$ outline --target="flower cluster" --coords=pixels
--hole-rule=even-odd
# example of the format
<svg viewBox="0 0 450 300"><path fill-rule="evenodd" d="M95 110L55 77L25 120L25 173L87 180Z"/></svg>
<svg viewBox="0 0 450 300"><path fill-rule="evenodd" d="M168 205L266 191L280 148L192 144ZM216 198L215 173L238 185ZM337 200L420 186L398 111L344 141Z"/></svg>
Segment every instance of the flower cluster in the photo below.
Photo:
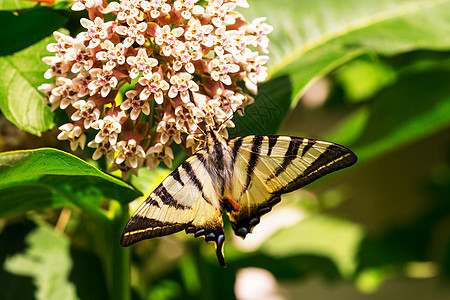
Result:
<svg viewBox="0 0 450 300"><path fill-rule="evenodd" d="M112 165L113 170L120 169L125 179L132 170L135 174L141 166L145 165L152 169L162 161L170 167L174 155L170 147L173 142L194 150L207 124L233 126L231 119L234 112L254 100L237 86L237 82L243 81L248 90L256 94L256 85L267 77L267 69L264 65L269 57L260 53L267 53L268 41L267 35L273 28L265 23L265 18L258 18L250 23L234 10L237 6L248 7L247 0L123 0L109 3L104 0L75 0L72 10L88 10L89 19L84 18L79 22L86 30L73 37L55 31L56 43L48 44L47 49L56 55L42 59L51 67L43 76L48 79L55 77L55 83L41 85L38 89L46 95L45 101L53 109L65 109L73 122L61 126L58 139L70 141L72 149L86 146L96 148L92 158L97 159L104 155ZM86 141L86 130L94 130L95 138L91 141ZM119 89L127 83L128 90L121 99ZM225 127L221 134L227 135Z"/></svg>

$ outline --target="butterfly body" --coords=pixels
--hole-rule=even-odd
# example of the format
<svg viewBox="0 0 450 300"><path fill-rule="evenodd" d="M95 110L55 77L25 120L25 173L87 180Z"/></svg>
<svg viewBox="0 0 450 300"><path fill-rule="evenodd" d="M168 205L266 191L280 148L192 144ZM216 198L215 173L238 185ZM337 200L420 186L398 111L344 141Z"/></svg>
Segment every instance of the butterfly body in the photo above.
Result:
<svg viewBox="0 0 450 300"><path fill-rule="evenodd" d="M329 173L356 163L356 156L347 148L333 143L296 137L269 135L270 136L258 135L235 138L228 140L213 130L209 129L206 133L204 145L177 168L157 187L131 217L122 235L121 244L127 246L144 239L165 235L184 230L188 233L193 233L196 237L204 236L206 241L215 241L217 256L221 265L225 265L222 249L224 239L222 212L228 213L235 234L244 238L260 221L260 217L270 211L272 206L280 202L282 194L295 190Z"/></svg>

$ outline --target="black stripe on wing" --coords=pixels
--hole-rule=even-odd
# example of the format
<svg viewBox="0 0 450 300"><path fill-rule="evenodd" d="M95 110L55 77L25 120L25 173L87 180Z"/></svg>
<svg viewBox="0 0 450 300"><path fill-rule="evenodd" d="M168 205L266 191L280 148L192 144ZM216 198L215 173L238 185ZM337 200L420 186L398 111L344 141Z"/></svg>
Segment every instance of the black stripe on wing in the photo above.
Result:
<svg viewBox="0 0 450 300"><path fill-rule="evenodd" d="M179 183L180 183L181 186L184 186L185 183L182 181L178 168L176 168L171 174L172 177Z"/></svg>
<svg viewBox="0 0 450 300"><path fill-rule="evenodd" d="M123 232L120 243L122 246L127 247L139 241L153 237L157 237L167 235L176 232L180 231L186 228L190 224L173 223L169 222L165 222L143 216L133 215L130 219L126 226L126 230Z"/></svg>
<svg viewBox="0 0 450 300"><path fill-rule="evenodd" d="M266 136L268 137L268 149L267 156L270 156L274 147L276 144L278 140L278 137L280 137L275 135Z"/></svg>
<svg viewBox="0 0 450 300"><path fill-rule="evenodd" d="M289 165L293 160L297 158L298 153L299 149L302 144L303 140L302 138L290 137L290 141L287 149L283 161L279 167L266 179L266 183L267 182L278 176L283 172L284 172ZM302 153L303 155L303 150Z"/></svg>
<svg viewBox="0 0 450 300"><path fill-rule="evenodd" d="M234 169L234 167L237 157L239 150L242 145L243 141L245 137L240 137L236 139L232 148L232 169Z"/></svg>
<svg viewBox="0 0 450 300"><path fill-rule="evenodd" d="M245 184L243 189L241 193L241 195L245 193L245 192L248 188L252 179L252 176L257 163L260 156L261 151L262 143L264 136L258 135L260 136L254 136L252 141L252 145L249 162L247 168L246 173L247 175Z"/></svg>
<svg viewBox="0 0 450 300"><path fill-rule="evenodd" d="M356 155L351 150L339 145L330 143L324 152L309 166L290 183L273 194L284 194L298 189L314 181L323 176L343 168L348 167L356 163L357 159ZM311 143L314 140L310 140Z"/></svg>
<svg viewBox="0 0 450 300"><path fill-rule="evenodd" d="M303 147L301 155L302 157L305 156L306 153L312 148L315 143L315 141L312 141L308 139L308 140L307 139L303 139L302 142L303 145L305 141L309 141L307 143L307 144L303 146L305 147Z"/></svg>
<svg viewBox="0 0 450 300"><path fill-rule="evenodd" d="M157 189L153 192L156 195L161 199L163 203L169 206L174 207L177 209L187 209L185 208L191 209L192 207L181 203L174 199L173 195L168 191L167 190L163 184L160 184Z"/></svg>
<svg viewBox="0 0 450 300"><path fill-rule="evenodd" d="M188 161L184 161L181 165L181 167L185 170L187 175L197 189L197 190L201 192L202 197L208 204L212 205L212 203L206 196L203 190L203 186L202 184L196 175L191 165Z"/></svg>

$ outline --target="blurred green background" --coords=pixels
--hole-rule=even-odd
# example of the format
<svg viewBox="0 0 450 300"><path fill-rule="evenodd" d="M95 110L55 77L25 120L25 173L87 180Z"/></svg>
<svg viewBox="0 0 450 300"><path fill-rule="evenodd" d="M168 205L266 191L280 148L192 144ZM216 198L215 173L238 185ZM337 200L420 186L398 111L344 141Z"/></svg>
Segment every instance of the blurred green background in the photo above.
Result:
<svg viewBox="0 0 450 300"><path fill-rule="evenodd" d="M271 35L269 80L261 85L255 103L247 108L245 117L235 117L236 128L230 131L231 136L275 133L324 139L345 145L358 154L359 160L355 166L328 176L300 190L285 196L244 241L234 236L226 219L225 270L218 265L212 245L182 233L141 242L122 253L118 241L124 223L129 217L126 205L140 193L63 152L37 150L25 161L22 153L3 153L0 158L0 299L122 299L114 290L117 277L124 281L131 276L132 299L450 299L450 130L450 1L440 0L377 1L363 0L273 1L249 1L250 8L241 10L248 20L262 16L275 28ZM67 3L61 2L51 8L36 7L32 2L2 1L0 5L0 21L7 29L0 32L0 110L0 151L52 147L69 152L67 144L57 142L54 128L61 116L51 114L36 89L46 68L40 61L52 31L64 27L75 35L80 15L67 10ZM146 196L171 171L162 168L153 173L143 170L130 183ZM52 164L55 170L45 169L50 157L70 159L74 169ZM40 175L30 171L28 162L39 166ZM88 152L77 154L91 163ZM131 270L128 274L128 254L131 258Z"/></svg>

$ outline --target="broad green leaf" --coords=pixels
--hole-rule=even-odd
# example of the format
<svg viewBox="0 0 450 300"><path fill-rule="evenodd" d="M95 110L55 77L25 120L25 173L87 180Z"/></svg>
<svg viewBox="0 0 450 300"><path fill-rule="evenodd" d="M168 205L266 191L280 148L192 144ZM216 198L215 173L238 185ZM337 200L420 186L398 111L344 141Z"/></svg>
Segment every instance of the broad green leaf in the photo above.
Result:
<svg viewBox="0 0 450 300"><path fill-rule="evenodd" d="M250 2L250 8L241 10L248 21L263 16L267 17L267 22L274 27L274 31L270 34L271 69L272 75L278 70L284 70L285 67L301 58L305 53L314 51L323 46L339 44L345 47L369 47L380 53L392 55L416 49L433 49L445 50L450 48L450 38L447 33L450 28L450 0L383 0L379 1L365 0L327 0L307 1L285 0L274 1L268 0L260 0Z"/></svg>
<svg viewBox="0 0 450 300"><path fill-rule="evenodd" d="M0 10L15 10L29 8L33 7L37 5L36 2L31 1L17 0L0 0Z"/></svg>
<svg viewBox="0 0 450 300"><path fill-rule="evenodd" d="M14 255L5 260L4 266L7 271L16 275L31 276L37 289L35 295L36 299L44 300L61 299L77 299L75 285L69 281L69 276L72 266L72 261L70 255L70 245L67 239L50 228L41 226L29 233L26 240L28 247L24 253Z"/></svg>
<svg viewBox="0 0 450 300"><path fill-rule="evenodd" d="M396 78L395 72L387 65L379 61L356 60L347 64L343 69L336 77L338 81L342 86L345 92L346 97L349 101L356 102L366 100L374 96L382 89L394 83Z"/></svg>
<svg viewBox="0 0 450 300"><path fill-rule="evenodd" d="M45 82L43 75L48 67L40 60L49 53L45 49L47 44L51 42L51 38L46 38L22 51L18 52L11 56L6 56L0 57L0 71L2 75L0 82L0 108L3 114L13 123L18 127L23 130L39 136L41 132L54 128L53 117L49 107L43 104L43 95L37 90L37 86Z"/></svg>
<svg viewBox="0 0 450 300"><path fill-rule="evenodd" d="M5 29L0 32L0 55L9 55L26 48L43 39L53 34L54 31L62 27L67 21L67 19L54 11L43 7L37 7L20 14L16 14L8 11L0 11L0 26Z"/></svg>
<svg viewBox="0 0 450 300"><path fill-rule="evenodd" d="M272 80L261 86L260 93L271 96L271 102L282 108L295 106L307 87L315 78L325 75L359 55L366 53L373 55L379 54L392 55L420 49L443 50L450 50L450 0L384 0L380 1L364 0L327 0L307 1L285 0L276 1L268 0L250 1L250 8L241 10L248 21L263 16L267 17L267 23L273 26L274 30L270 35L270 53L269 70ZM237 120L238 128L234 131L230 131L232 135L255 133L244 128L257 128L257 132L272 133L276 131L287 112L278 119L268 116L264 118ZM268 105L257 101L247 109L248 115L257 110Z"/></svg>
<svg viewBox="0 0 450 300"><path fill-rule="evenodd" d="M401 76L396 84L380 93L372 102L362 107L348 118L341 126L329 134L327 138L343 143L355 151L361 161L371 158L422 138L426 136L450 127L450 86L442 83L444 79L450 76L450 71L431 70L427 72L408 74Z"/></svg>
<svg viewBox="0 0 450 300"><path fill-rule="evenodd" d="M93 166L70 154L57 150L56 149L39 149L4 153L0 155L0 217L3 217L45 207L59 207L67 205L77 205L85 211L99 217L105 218L99 206L101 201L106 198L115 199L123 203L127 203L140 196L140 192L118 179L102 172Z"/></svg>
<svg viewBox="0 0 450 300"><path fill-rule="evenodd" d="M285 258L290 256L303 255L315 255L327 257L335 263L343 276L349 277L356 270L357 264L356 260L360 243L364 235L362 228L357 224L344 220L333 217L323 215L321 216L313 216L301 221L290 227L281 230L277 232L261 245L260 252L279 258Z"/></svg>
<svg viewBox="0 0 450 300"><path fill-rule="evenodd" d="M0 32L0 66L2 77L0 84L0 109L9 120L22 130L38 135L45 131L54 127L53 116L49 108L43 104L43 95L37 91L37 87L46 81L43 76L48 67L41 59L51 54L46 49L46 45L55 40L49 36L54 31L64 25L67 19L53 11L41 7L32 9L22 14L16 15L6 11L0 12L0 26L5 29Z"/></svg>

